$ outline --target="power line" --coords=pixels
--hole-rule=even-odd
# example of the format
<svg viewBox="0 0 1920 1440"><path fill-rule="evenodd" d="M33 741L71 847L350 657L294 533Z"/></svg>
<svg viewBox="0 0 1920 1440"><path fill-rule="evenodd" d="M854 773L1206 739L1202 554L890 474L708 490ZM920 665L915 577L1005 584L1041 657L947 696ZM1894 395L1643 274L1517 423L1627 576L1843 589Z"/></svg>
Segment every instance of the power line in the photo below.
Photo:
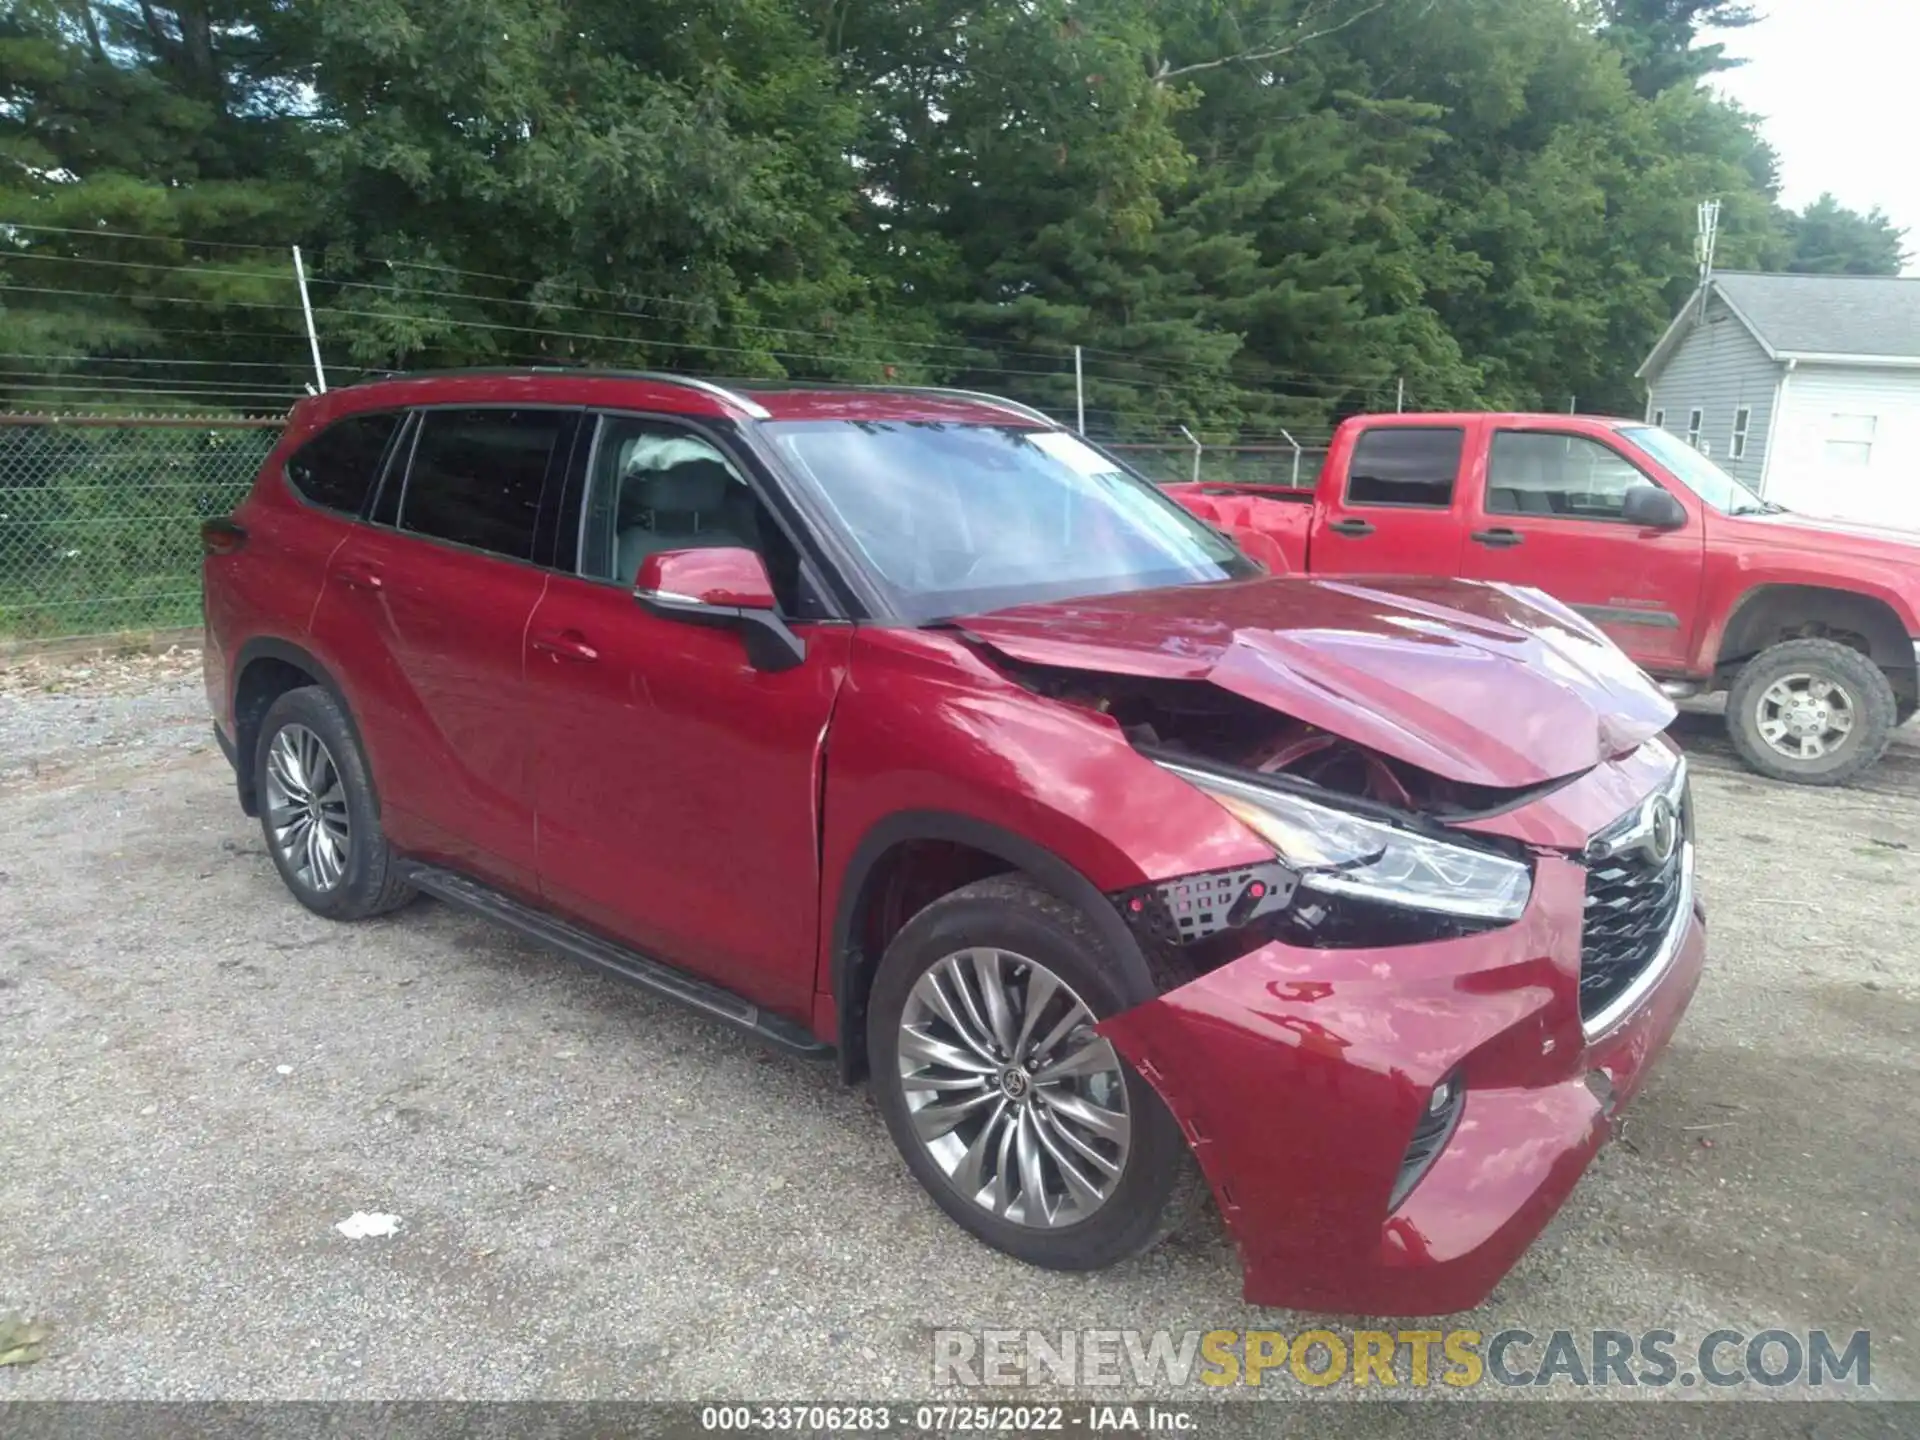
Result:
<svg viewBox="0 0 1920 1440"><path fill-rule="evenodd" d="M0 232L15 231L137 240L156 243L195 245L206 247L278 252L286 247L250 242L234 242L156 235L115 230L51 226L11 221L0 221Z"/></svg>
<svg viewBox="0 0 1920 1440"><path fill-rule="evenodd" d="M0 382L0 391L52 392L67 393L146 395L159 398L178 393L182 398L213 399L222 396L246 396L272 398L297 398L300 392L245 388L229 388L208 393L179 391L163 388L83 385L79 386L8 381Z"/></svg>
<svg viewBox="0 0 1920 1440"><path fill-rule="evenodd" d="M268 302L206 297L186 297L155 295L129 295L123 292L106 292L17 285L0 283L0 291L64 296L77 298L104 299L122 302L180 304L201 304L229 307L288 311L299 311L299 305L284 305Z"/></svg>
<svg viewBox="0 0 1920 1440"><path fill-rule="evenodd" d="M255 368L297 370L301 368L297 362L206 360L97 355L59 355L30 352L0 352L0 360L39 360L51 363L90 363L124 365L156 365L232 368ZM359 370L365 367L337 366L330 365L328 369ZM187 332L221 335L227 332Z"/></svg>
<svg viewBox="0 0 1920 1440"><path fill-rule="evenodd" d="M609 311L557 301L523 300L512 297L475 295L462 291L416 290L327 276L322 269L314 278L343 288L589 314L648 319L656 317L629 311ZM1073 345L1063 340L1060 353L963 337L963 343L919 341L888 337L883 342L893 347L972 356L1009 355L1067 363ZM204 266L165 265L77 256L43 255L24 250L3 257L254 279L291 280L290 272L225 270ZM1231 357L1220 366L1135 355L1106 347L1082 345L1083 355L1165 373L1224 378L1222 370L1250 361ZM1250 357L1263 376L1279 376L1339 387L1344 380L1377 388L1392 377L1375 372L1314 372L1293 370ZM365 263L530 286L548 281L429 262L363 256ZM626 302L704 311L714 308L712 302L620 291L569 280L551 281L577 294L595 294ZM14 224L11 228L77 235L104 234L161 244L194 244L275 252L275 247L118 232L100 232ZM735 330L844 342L848 337L840 333L759 324L722 318L721 323Z"/></svg>
<svg viewBox="0 0 1920 1440"><path fill-rule="evenodd" d="M160 393L268 394L297 396L305 391L296 385L276 386L225 383L214 381L167 381L156 377L55 375L42 371L0 370L0 388L55 388L65 390L101 390L116 388L136 392Z"/></svg>

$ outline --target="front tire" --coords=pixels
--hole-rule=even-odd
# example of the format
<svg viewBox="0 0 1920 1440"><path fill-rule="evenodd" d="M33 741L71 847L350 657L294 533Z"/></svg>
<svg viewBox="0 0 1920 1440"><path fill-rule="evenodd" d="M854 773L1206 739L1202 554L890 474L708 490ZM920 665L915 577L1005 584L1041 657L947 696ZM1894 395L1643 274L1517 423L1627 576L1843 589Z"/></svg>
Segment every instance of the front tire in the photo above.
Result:
<svg viewBox="0 0 1920 1440"><path fill-rule="evenodd" d="M288 691L273 702L263 718L254 756L255 785L266 848L289 891L309 910L331 919L358 920L407 904L416 892L399 876L396 859L381 830L367 765L343 706L327 689L312 685Z"/></svg>
<svg viewBox="0 0 1920 1440"><path fill-rule="evenodd" d="M1091 1026L1154 996L1132 993L1081 912L1025 879L996 877L966 886L923 909L894 938L880 963L868 1005L868 1050L874 1099L910 1170L951 1219L986 1243L1037 1267L1076 1271L1103 1268L1149 1249L1180 1225L1205 1188L1178 1125L1153 1090Z"/></svg>
<svg viewBox="0 0 1920 1440"><path fill-rule="evenodd" d="M1808 785L1842 785L1881 759L1896 723L1898 704L1891 682L1867 655L1831 640L1802 639L1776 643L1751 660L1735 679L1727 702L1727 725L1733 745L1749 767L1771 778Z"/></svg>

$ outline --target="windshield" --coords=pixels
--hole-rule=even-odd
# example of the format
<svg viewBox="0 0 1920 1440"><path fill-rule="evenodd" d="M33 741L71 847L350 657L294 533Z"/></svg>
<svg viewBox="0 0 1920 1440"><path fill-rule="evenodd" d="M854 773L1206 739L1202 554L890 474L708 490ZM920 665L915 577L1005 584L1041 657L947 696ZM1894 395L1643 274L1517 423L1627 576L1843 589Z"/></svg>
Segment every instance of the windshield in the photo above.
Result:
<svg viewBox="0 0 1920 1440"><path fill-rule="evenodd" d="M1618 431L1623 437L1649 454L1679 479L1704 502L1722 513L1733 515L1780 513L1784 507L1765 501L1692 446L1665 430L1651 427L1627 427Z"/></svg>
<svg viewBox="0 0 1920 1440"><path fill-rule="evenodd" d="M764 424L761 428L793 471L825 502L901 612L919 623L1030 602L1250 577L1262 572L1226 540L1148 484L1069 433L951 422L809 421Z"/></svg>

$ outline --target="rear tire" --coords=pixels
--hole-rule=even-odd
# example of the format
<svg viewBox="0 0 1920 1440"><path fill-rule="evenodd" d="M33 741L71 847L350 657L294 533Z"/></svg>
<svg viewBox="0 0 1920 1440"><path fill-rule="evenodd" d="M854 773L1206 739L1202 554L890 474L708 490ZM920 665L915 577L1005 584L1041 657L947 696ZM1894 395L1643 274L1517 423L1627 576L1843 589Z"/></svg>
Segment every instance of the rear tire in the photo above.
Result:
<svg viewBox="0 0 1920 1440"><path fill-rule="evenodd" d="M1002 875L977 882L939 899L911 919L889 945L876 975L868 1006L868 1050L875 1101L909 1169L948 1216L985 1243L1037 1267L1074 1271L1099 1269L1146 1251L1182 1225L1206 1190L1179 1126L1149 1085L1088 1027L1155 996L1131 990L1080 911L1027 880ZM1001 980L1000 1024L996 1020L976 963ZM919 1045L930 1042L957 1063L928 1065ZM965 1120L928 1119L931 1108L965 1108ZM971 1038L938 1016L941 1004L958 1013ZM953 984L971 980L972 1019ZM903 1068L903 1026L919 1037ZM1073 1071L1072 1079L1046 1078L1054 1066Z"/></svg>
<svg viewBox="0 0 1920 1440"><path fill-rule="evenodd" d="M357 920L399 908L417 893L399 875L396 856L383 835L366 762L343 706L331 692L317 685L290 690L274 701L263 718L253 759L261 823L267 850L288 889L308 910L334 920Z"/></svg>
<svg viewBox="0 0 1920 1440"><path fill-rule="evenodd" d="M1730 738L1745 764L1763 775L1794 783L1825 786L1844 784L1880 760L1897 722L1898 703L1890 680L1868 656L1835 641L1801 638L1777 644L1761 652L1740 671L1729 692L1726 715Z"/></svg>

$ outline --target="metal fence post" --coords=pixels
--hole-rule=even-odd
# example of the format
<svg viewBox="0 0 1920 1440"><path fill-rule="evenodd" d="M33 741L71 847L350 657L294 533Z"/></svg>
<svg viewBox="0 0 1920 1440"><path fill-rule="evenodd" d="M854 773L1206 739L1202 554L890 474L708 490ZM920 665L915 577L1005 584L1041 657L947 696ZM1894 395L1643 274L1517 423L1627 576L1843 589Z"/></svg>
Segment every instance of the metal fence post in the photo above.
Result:
<svg viewBox="0 0 1920 1440"><path fill-rule="evenodd" d="M1180 432L1193 447L1192 471L1192 481L1198 484L1200 477L1202 452L1203 448L1202 444L1185 425L1179 425Z"/></svg>
<svg viewBox="0 0 1920 1440"><path fill-rule="evenodd" d="M1282 428L1279 433L1285 438L1292 447L1293 451L1291 482L1293 488L1299 488L1302 447L1286 429Z"/></svg>

